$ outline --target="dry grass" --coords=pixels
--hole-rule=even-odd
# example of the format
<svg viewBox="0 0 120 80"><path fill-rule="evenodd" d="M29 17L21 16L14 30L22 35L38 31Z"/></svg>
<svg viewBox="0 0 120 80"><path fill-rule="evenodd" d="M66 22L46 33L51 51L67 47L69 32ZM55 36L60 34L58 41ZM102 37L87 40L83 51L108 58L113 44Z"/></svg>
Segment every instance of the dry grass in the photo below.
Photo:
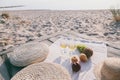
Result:
<svg viewBox="0 0 120 80"><path fill-rule="evenodd" d="M120 9L110 9L111 12L115 21L118 22L120 22Z"/></svg>
<svg viewBox="0 0 120 80"><path fill-rule="evenodd" d="M7 19L10 17L8 13L3 13L1 14L2 18L6 18Z"/></svg>
<svg viewBox="0 0 120 80"><path fill-rule="evenodd" d="M4 24L6 22L4 20L0 20L0 24Z"/></svg>

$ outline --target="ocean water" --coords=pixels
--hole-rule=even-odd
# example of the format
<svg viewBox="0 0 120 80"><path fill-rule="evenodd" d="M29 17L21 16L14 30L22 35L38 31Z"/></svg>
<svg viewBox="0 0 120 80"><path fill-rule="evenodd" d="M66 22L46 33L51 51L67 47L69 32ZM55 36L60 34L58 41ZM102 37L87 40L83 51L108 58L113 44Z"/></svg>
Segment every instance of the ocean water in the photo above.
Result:
<svg viewBox="0 0 120 80"><path fill-rule="evenodd" d="M36 9L43 9L58 10L82 10L97 9L110 9L111 7L120 8L120 0L0 0L0 7L9 6L10 6L25 5L22 7L6 8L0 8L0 10L21 10Z"/></svg>

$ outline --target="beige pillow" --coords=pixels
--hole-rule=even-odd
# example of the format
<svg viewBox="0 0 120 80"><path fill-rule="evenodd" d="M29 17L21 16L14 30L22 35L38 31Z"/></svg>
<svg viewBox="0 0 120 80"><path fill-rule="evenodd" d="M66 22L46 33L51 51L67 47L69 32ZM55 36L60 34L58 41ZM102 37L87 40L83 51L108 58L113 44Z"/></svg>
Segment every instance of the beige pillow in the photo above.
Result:
<svg viewBox="0 0 120 80"><path fill-rule="evenodd" d="M23 69L14 76L13 77L11 80L71 80L71 78L68 72L65 68L60 65L55 63L51 63L41 62L42 63L38 63L30 65Z"/></svg>
<svg viewBox="0 0 120 80"><path fill-rule="evenodd" d="M22 66L20 67L25 66L26 66L33 63L40 62L46 59L47 56L49 52L49 48L47 44L38 42L31 42L27 43L24 43L26 44L20 45L21 46L15 48L13 51L14 52L9 53L8 56L9 59L11 63L12 64L16 66L20 66L18 67Z"/></svg>

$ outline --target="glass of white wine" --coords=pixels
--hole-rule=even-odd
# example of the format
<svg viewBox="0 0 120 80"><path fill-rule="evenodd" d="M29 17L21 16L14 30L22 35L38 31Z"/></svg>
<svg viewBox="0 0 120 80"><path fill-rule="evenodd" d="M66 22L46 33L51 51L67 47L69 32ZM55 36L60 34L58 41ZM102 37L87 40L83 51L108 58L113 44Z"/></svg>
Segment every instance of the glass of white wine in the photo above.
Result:
<svg viewBox="0 0 120 80"><path fill-rule="evenodd" d="M65 56L66 52L67 44L65 40L61 40L60 44L62 56Z"/></svg>
<svg viewBox="0 0 120 80"><path fill-rule="evenodd" d="M66 60L67 57L67 50L66 52L67 47L67 43L65 39L63 39L60 41L61 53L61 63L59 64L62 64L65 58Z"/></svg>
<svg viewBox="0 0 120 80"><path fill-rule="evenodd" d="M70 40L68 45L69 51L69 56L71 57L73 53L74 49L75 51L76 46L74 42L74 41L71 40L71 42Z"/></svg>

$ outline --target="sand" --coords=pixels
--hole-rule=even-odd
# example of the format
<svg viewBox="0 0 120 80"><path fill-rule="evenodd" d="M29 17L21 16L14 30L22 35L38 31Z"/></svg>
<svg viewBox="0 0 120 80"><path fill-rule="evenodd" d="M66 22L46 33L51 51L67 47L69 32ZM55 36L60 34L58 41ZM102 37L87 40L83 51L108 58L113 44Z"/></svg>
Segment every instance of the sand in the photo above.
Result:
<svg viewBox="0 0 120 80"><path fill-rule="evenodd" d="M56 10L26 10L24 11L0 11L0 15L1 14L5 12L9 14L10 18L8 19L2 19L4 18L0 17L0 22L3 21L5 21L5 23L0 23L0 45L4 45L3 42L6 41L6 44L15 45L17 45L28 42L29 41L37 39L42 36L46 35L50 35L57 32L63 31L67 29L70 29L81 34L84 34L91 37L92 38L96 38L96 39L111 43L115 42L116 44L120 44L120 23L115 23L115 21L113 19L111 12L108 10L82 10L84 11L78 10L75 11L71 10L67 10L62 11Z"/></svg>
<svg viewBox="0 0 120 80"><path fill-rule="evenodd" d="M64 31L68 29L69 29L83 35L89 36L90 39L98 40L101 41L109 43L110 44L107 44L108 51L108 55L109 57L111 56L120 57L120 53L119 55L120 49L120 23L116 23L113 19L112 15L109 10L82 10L84 11L79 10L73 11L74 10L65 11L67 10L62 11L56 10L55 11L49 10L26 10L24 11L0 11L0 15L5 12L9 14L10 18L6 19L5 19L0 16L0 54L6 50L6 52L8 48L16 46L30 41L38 39L43 36L48 35L50 35L54 33ZM10 77L11 77L22 68L18 68L10 64L9 61L5 63L8 68L8 72L10 72ZM9 50L8 51L9 53Z"/></svg>

